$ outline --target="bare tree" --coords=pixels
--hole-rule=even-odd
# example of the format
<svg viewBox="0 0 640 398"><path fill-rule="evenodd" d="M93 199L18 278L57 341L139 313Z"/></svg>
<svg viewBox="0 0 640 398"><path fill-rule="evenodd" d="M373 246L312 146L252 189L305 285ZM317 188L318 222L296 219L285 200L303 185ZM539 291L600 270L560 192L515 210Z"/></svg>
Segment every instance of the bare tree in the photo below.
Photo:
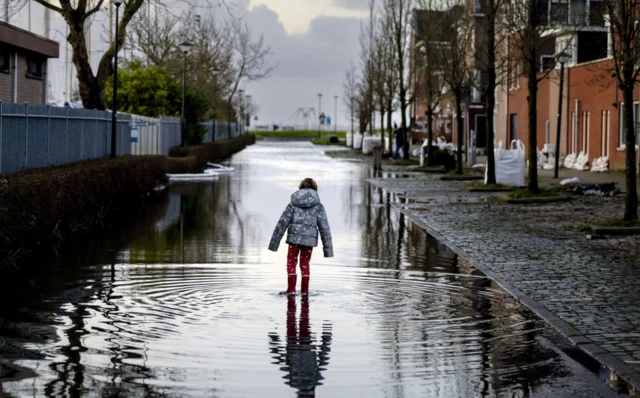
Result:
<svg viewBox="0 0 640 398"><path fill-rule="evenodd" d="M394 65L397 74L396 91L401 116L401 120L405 127L408 127L406 110L413 99L409 90L410 85L409 66L410 51L409 47L411 27L410 19L413 6L413 0L383 0L382 12L387 28L385 33L389 35L393 43ZM409 154L410 139L405 140L404 158L408 160Z"/></svg>
<svg viewBox="0 0 640 398"><path fill-rule="evenodd" d="M638 23L638 15L640 15L640 0L605 0L605 7L608 13L608 22L610 34L613 44L608 48L613 60L613 69L617 78L618 86L622 92L624 104L623 117L624 135L626 148L625 155L626 196L625 200L624 223L628 225L634 224L638 219L638 199L637 195L636 154L637 135L633 109L633 96L635 84L639 81L640 70L637 66L640 62L640 27Z"/></svg>
<svg viewBox="0 0 640 398"><path fill-rule="evenodd" d="M92 2L88 0L81 0L73 1L67 0L51 3L46 0L34 0L44 7L61 15L69 26L69 32L67 39L73 50L72 59L76 69L79 83L79 91L84 107L92 109L105 109L105 98L104 89L108 79L114 71L113 59L115 52L115 46L113 42L103 54L95 74L91 67L87 47L85 23L105 5L106 0L99 0ZM127 28L131 20L142 5L144 0L125 0L123 4L122 16L119 21L118 36L118 48L122 48L127 34Z"/></svg>
<svg viewBox="0 0 640 398"><path fill-rule="evenodd" d="M446 42L449 38L449 32L439 27L447 11L434 10L431 0L421 2L422 10L416 11L414 23L415 29L415 47L413 63L417 77L415 92L423 92L425 101L425 114L427 118L427 128L429 145L427 149L427 162L428 166L433 166L433 129L435 112L440 103L443 89L443 70L446 65L441 64L447 47Z"/></svg>
<svg viewBox="0 0 640 398"><path fill-rule="evenodd" d="M507 37L504 31L502 22L505 17L504 13L508 0L480 0L476 4L480 6L476 11L476 19L480 37L477 44L475 54L476 62L480 63L482 77L479 88L485 95L486 122L487 168L487 184L496 184L494 141L495 134L494 127L495 91L498 84L506 78L504 64L506 58L501 50Z"/></svg>
<svg viewBox="0 0 640 398"><path fill-rule="evenodd" d="M359 36L360 46L360 58L361 66L360 81L358 85L358 105L359 131L361 133L365 132L369 127L373 125L374 99L375 80L374 43L374 2L370 0L370 18L367 24L361 24L361 31Z"/></svg>
<svg viewBox="0 0 640 398"><path fill-rule="evenodd" d="M263 35L254 36L252 31L248 24L240 20L235 19L231 21L231 51L229 61L229 68L226 74L222 74L231 82L228 87L229 103L232 104L232 99L241 84L245 83L258 81L268 77L276 66L270 63L269 56L271 53L271 48L265 43ZM231 110L228 114L228 120L230 121L231 115Z"/></svg>
<svg viewBox="0 0 640 398"><path fill-rule="evenodd" d="M547 77L550 69L543 73L538 73L541 55L552 55L556 49L556 37L547 32L552 27L572 28L566 31L577 31L584 22L578 12L570 16L566 9L555 9L550 12L549 3L538 0L511 0L508 6L508 10L505 14L505 20L510 38L510 46L509 69L518 71L522 64L527 83L528 152L527 157L529 162L527 188L531 192L536 193L540 191L538 182L537 167L537 101L538 83Z"/></svg>
<svg viewBox="0 0 640 398"><path fill-rule="evenodd" d="M442 48L437 53L440 57L440 63L442 70L442 78L447 89L455 99L457 140L456 174L463 174L462 157L462 147L464 139L463 130L463 116L462 104L466 99L472 83L472 77L471 66L468 61L472 47L468 44L472 43L473 26L470 22L470 14L458 0L452 0L443 16L443 21L440 25L439 37L449 37L448 42L442 44Z"/></svg>
<svg viewBox="0 0 640 398"><path fill-rule="evenodd" d="M343 88L344 92L342 98L343 102L350 115L351 127L351 133L355 132L354 131L354 115L356 112L357 87L358 81L357 70L354 64L352 63L347 71L346 70L345 77L343 83Z"/></svg>

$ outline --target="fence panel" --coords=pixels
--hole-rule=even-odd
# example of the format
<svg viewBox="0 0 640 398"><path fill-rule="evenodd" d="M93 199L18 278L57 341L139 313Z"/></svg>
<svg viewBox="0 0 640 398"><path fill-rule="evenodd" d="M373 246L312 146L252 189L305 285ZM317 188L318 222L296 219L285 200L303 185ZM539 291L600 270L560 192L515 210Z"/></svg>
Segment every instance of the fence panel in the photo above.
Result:
<svg viewBox="0 0 640 398"><path fill-rule="evenodd" d="M26 163L25 168L31 168L44 167L49 165L48 160L48 115L49 111L47 106L24 106L23 104L26 117L26 146L27 150Z"/></svg>
<svg viewBox="0 0 640 398"><path fill-rule="evenodd" d="M8 103L2 103L2 128L3 132L2 143L2 168L3 172L12 172L17 171L26 167L27 152L26 139L26 118L24 105Z"/></svg>
<svg viewBox="0 0 640 398"><path fill-rule="evenodd" d="M112 112L103 111L8 103L0 103L0 173L10 173L29 168L57 165L94 158L109 156L111 151L111 128ZM175 117L166 117L154 118L118 113L116 133L117 138L116 155L141 154L169 155L170 148L181 145L181 132L180 119ZM202 123L207 129L203 142L223 140L244 134L244 126L212 120Z"/></svg>
<svg viewBox="0 0 640 398"><path fill-rule="evenodd" d="M48 148L49 154L49 165L60 165L67 162L67 118L68 108L64 108L50 107L49 126L48 136L49 138L49 144Z"/></svg>

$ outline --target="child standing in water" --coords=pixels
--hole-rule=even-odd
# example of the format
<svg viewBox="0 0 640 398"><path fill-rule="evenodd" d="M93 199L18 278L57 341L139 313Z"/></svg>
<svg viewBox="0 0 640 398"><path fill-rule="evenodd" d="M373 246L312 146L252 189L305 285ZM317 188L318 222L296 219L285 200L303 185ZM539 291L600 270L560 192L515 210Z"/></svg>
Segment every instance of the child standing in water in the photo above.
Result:
<svg viewBox="0 0 640 398"><path fill-rule="evenodd" d="M269 250L276 252L284 233L288 231L286 243L289 244L287 261L288 289L281 294L295 294L297 278L296 268L299 255L300 261L300 267L302 276L301 291L303 295L308 295L310 273L309 264L313 248L318 245L318 230L323 244L324 257L333 257L332 239L326 213L317 193L317 184L312 178L306 178L299 184L299 190L291 196L291 201L287 206L277 224L269 245Z"/></svg>

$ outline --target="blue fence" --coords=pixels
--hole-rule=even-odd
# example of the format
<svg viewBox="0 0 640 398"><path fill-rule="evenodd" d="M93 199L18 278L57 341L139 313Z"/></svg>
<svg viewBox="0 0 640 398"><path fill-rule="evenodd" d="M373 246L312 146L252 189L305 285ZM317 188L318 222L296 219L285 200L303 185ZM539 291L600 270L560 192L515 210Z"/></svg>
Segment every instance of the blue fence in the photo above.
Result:
<svg viewBox="0 0 640 398"><path fill-rule="evenodd" d="M111 112L104 111L9 103L0 103L0 174L15 172L24 169L56 165L108 156L111 150ZM131 144L130 115L118 114L116 145L117 156L130 154Z"/></svg>
<svg viewBox="0 0 640 398"><path fill-rule="evenodd" d="M243 124L235 123L231 123L220 121L210 120L201 124L206 127L207 131L203 138L203 142L212 142L219 141L227 139L234 138L241 136L245 134L245 129Z"/></svg>
<svg viewBox="0 0 640 398"><path fill-rule="evenodd" d="M0 174L10 173L26 169L50 166L109 156L111 152L111 121L112 115L110 111L102 111L0 102ZM128 114L118 113L116 148L117 155L169 155L170 148L181 144L181 132L180 119L173 117L161 117L157 119ZM207 130L202 142L212 142L238 137L245 134L244 125L217 121L210 121L203 123Z"/></svg>

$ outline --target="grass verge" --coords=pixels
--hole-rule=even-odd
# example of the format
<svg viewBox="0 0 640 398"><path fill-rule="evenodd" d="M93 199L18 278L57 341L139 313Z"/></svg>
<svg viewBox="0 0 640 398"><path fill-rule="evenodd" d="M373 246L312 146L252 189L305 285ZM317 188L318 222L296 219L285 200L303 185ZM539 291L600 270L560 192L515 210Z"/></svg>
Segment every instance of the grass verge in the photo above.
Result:
<svg viewBox="0 0 640 398"><path fill-rule="evenodd" d="M532 192L526 188L519 188L507 194L508 197L512 199L536 198L547 197L561 197L561 194L554 190L548 189L541 189L539 193Z"/></svg>
<svg viewBox="0 0 640 398"><path fill-rule="evenodd" d="M266 137L271 138L320 138L319 130L292 130L290 131L259 131L255 132L257 139L261 139ZM323 136L333 135L339 138L346 138L346 131L323 131Z"/></svg>

